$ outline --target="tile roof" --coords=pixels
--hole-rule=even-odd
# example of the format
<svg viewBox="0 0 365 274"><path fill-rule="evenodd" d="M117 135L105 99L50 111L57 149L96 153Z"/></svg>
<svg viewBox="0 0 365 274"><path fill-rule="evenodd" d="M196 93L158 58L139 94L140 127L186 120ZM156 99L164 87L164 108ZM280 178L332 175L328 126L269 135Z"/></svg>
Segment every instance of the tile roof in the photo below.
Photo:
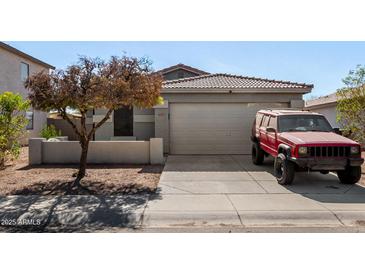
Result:
<svg viewBox="0 0 365 274"><path fill-rule="evenodd" d="M167 81L163 82L163 89L183 89L187 88L198 89L203 89L207 88L212 89L310 89L314 86L302 83L297 83L285 81L272 80L252 77L241 76L226 74L217 73L219 74L211 74L194 77L180 79Z"/></svg>
<svg viewBox="0 0 365 274"><path fill-rule="evenodd" d="M156 71L156 73L162 74L162 75L175 70L182 69L192 72L198 75L205 75L210 73L191 67L192 66L188 66L181 63L178 64L173 66L172 66Z"/></svg>
<svg viewBox="0 0 365 274"><path fill-rule="evenodd" d="M328 95L319 97L319 98L308 100L305 103L305 107L312 107L327 104L333 103L337 102L337 98L336 93L333 93Z"/></svg>

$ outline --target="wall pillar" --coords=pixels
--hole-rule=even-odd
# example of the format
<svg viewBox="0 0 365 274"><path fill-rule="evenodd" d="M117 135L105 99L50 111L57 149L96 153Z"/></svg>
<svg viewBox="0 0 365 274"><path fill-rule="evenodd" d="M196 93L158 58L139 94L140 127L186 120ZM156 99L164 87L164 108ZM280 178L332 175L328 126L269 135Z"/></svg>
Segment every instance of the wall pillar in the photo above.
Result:
<svg viewBox="0 0 365 274"><path fill-rule="evenodd" d="M150 164L162 164L164 163L163 152L163 139L161 138L151 138L150 141Z"/></svg>
<svg viewBox="0 0 365 274"><path fill-rule="evenodd" d="M154 107L155 111L155 137L158 138L162 138L163 140L163 152L165 153L169 153L169 114L168 101L165 100L163 105L158 105Z"/></svg>
<svg viewBox="0 0 365 274"><path fill-rule="evenodd" d="M291 108L302 109L304 108L304 100L291 100L290 102L290 106Z"/></svg>
<svg viewBox="0 0 365 274"><path fill-rule="evenodd" d="M28 157L29 165L35 165L42 164L42 142L47 140L45 139L47 138L30 138L29 141L29 152Z"/></svg>

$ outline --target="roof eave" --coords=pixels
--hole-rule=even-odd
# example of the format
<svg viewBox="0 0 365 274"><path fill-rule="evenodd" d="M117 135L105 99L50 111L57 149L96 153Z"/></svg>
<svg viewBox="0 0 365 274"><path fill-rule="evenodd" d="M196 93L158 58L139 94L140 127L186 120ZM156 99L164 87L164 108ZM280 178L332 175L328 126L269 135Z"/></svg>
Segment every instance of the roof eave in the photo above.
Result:
<svg viewBox="0 0 365 274"><path fill-rule="evenodd" d="M237 89L239 88L232 89L234 88L162 88L161 93L237 93L235 94L244 93L274 93L272 92L281 93L294 93L305 94L311 92L312 88L311 87L307 87L305 88L243 88Z"/></svg>
<svg viewBox="0 0 365 274"><path fill-rule="evenodd" d="M17 49L5 43L1 42L0 43L0 47L12 53L22 57L40 65L53 70L55 69L55 67L36 58Z"/></svg>
<svg viewBox="0 0 365 274"><path fill-rule="evenodd" d="M336 106L337 105L337 101L333 101L331 102L327 102L318 104L308 105L304 107L304 108L309 110L316 109L324 107Z"/></svg>

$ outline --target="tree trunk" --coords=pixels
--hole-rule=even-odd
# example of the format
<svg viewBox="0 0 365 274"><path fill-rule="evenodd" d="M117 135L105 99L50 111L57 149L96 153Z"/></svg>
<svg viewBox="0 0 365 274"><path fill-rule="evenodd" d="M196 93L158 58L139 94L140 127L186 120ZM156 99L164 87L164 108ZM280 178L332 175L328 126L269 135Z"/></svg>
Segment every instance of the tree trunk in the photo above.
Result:
<svg viewBox="0 0 365 274"><path fill-rule="evenodd" d="M79 168L77 176L73 185L80 186L80 182L81 180L86 174L87 159L88 151L89 141L84 142L86 143L82 142L81 145L82 150L81 154Z"/></svg>
<svg viewBox="0 0 365 274"><path fill-rule="evenodd" d="M2 156L1 154L0 158L0 170L5 168L5 156ZM4 153L1 152L2 155Z"/></svg>

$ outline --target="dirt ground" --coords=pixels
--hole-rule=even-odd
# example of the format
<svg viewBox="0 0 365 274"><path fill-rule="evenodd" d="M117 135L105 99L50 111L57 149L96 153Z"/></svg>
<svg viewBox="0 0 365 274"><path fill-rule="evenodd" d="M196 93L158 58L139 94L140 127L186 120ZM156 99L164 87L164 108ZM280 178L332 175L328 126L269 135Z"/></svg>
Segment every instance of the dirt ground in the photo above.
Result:
<svg viewBox="0 0 365 274"><path fill-rule="evenodd" d="M0 195L18 195L22 194L35 195L39 194L46 195L82 194L105 195L114 195L130 193L152 192L156 190L163 167L164 166L158 165L88 165L87 175L81 182L82 188L70 189L70 185L74 179L73 175L77 170L77 166L59 165L48 165L33 167L28 166L28 147L23 147L21 153L20 158L13 163L9 163L5 170L0 170Z"/></svg>

